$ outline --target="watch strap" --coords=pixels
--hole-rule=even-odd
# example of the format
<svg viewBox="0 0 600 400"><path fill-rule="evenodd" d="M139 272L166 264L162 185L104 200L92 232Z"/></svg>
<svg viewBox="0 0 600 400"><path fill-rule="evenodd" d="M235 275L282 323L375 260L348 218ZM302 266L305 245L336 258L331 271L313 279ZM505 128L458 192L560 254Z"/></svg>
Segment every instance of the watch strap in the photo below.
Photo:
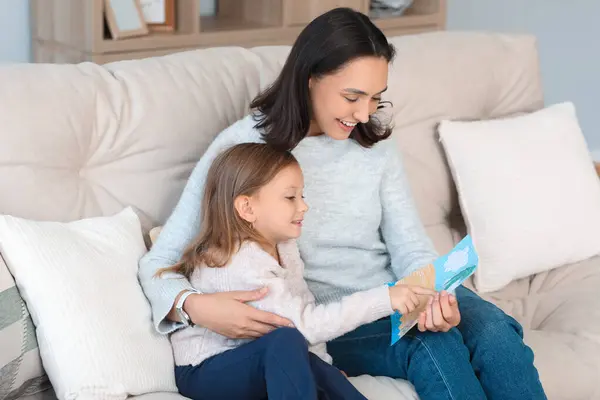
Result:
<svg viewBox="0 0 600 400"><path fill-rule="evenodd" d="M184 311L183 306L185 301L189 295L200 293L196 290L186 290L180 297L177 302L175 307L176 311L180 318L181 322L188 326L193 326L195 325L187 313Z"/></svg>

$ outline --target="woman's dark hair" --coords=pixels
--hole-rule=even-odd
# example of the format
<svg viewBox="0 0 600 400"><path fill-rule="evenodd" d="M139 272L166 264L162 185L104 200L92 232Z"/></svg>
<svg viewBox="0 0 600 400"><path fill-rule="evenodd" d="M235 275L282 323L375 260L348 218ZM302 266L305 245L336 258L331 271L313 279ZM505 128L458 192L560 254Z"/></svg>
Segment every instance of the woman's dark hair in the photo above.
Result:
<svg viewBox="0 0 600 400"><path fill-rule="evenodd" d="M304 28L295 41L280 74L273 84L251 102L250 108L255 110L256 128L263 129L263 139L272 146L282 150L292 150L308 133L311 121L311 105L309 89L309 78L317 78L336 72L349 62L357 58L367 56L381 57L391 63L395 55L395 50L381 30L376 27L366 15L349 8L336 8L317 17ZM364 147L368 147L390 136L391 128L384 126L375 118L371 118L367 123L358 123L350 136Z"/></svg>

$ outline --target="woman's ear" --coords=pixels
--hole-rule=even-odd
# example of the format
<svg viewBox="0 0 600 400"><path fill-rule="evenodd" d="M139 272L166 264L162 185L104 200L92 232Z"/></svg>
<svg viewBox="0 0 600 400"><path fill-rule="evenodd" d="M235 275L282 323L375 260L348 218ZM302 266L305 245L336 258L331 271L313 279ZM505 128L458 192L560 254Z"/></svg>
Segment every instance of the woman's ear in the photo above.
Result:
<svg viewBox="0 0 600 400"><path fill-rule="evenodd" d="M254 223L256 221L256 217L253 211L251 203L251 198L248 196L238 196L234 201L234 205L235 209L240 217L246 221L250 223Z"/></svg>

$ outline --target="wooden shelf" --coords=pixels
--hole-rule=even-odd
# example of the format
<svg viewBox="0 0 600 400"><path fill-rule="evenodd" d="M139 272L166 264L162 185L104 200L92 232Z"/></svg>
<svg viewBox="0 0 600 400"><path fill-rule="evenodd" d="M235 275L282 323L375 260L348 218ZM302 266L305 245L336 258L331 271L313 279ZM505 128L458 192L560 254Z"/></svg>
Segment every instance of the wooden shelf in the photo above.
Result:
<svg viewBox="0 0 600 400"><path fill-rule="evenodd" d="M446 1L421 0L417 0L400 16L372 16L371 18L376 25L385 32L395 32L404 30L421 29L430 30L441 29L445 29L446 11Z"/></svg>
<svg viewBox="0 0 600 400"><path fill-rule="evenodd" d="M317 16L335 7L347 7L352 8L363 13L368 14L370 0L287 0L283 0L283 24L286 26L305 26ZM420 2L425 0L416 0Z"/></svg>
<svg viewBox="0 0 600 400"><path fill-rule="evenodd" d="M439 23L439 17L436 15L407 15L396 17L376 18L372 20L381 30L395 29L412 28L420 26L426 27L435 26Z"/></svg>
<svg viewBox="0 0 600 400"><path fill-rule="evenodd" d="M279 26L275 24L270 24L249 20L242 20L234 18L220 18L215 16L200 17L200 33L209 32L219 32L242 31L278 28Z"/></svg>
<svg viewBox="0 0 600 400"><path fill-rule="evenodd" d="M97 45L97 53L127 52L175 47L188 47L195 46L198 41L198 34L170 33L156 32L145 36L130 38L123 40L104 39Z"/></svg>
<svg viewBox="0 0 600 400"><path fill-rule="evenodd" d="M370 0L218 0L217 15L209 17L199 17L198 0L176 0L176 32L154 33L144 36L115 40L105 37L107 33L104 21L104 0L31 0L31 33L33 45L34 62L70 62L90 61L101 63L162 55L192 49L220 46L235 46L250 47L254 46L292 44L299 33L312 19L334 7L343 6L350 7L369 15ZM415 0L402 16L372 17L375 24L388 36L393 36L445 29L446 9L446 0Z"/></svg>

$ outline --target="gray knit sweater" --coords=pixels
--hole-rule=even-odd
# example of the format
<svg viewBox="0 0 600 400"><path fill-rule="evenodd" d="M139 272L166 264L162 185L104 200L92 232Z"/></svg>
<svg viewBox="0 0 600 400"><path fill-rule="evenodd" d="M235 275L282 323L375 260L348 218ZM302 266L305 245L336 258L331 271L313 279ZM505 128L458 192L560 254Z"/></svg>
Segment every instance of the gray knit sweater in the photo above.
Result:
<svg viewBox="0 0 600 400"><path fill-rule="evenodd" d="M278 244L278 250L282 264L278 264L276 260L255 243L245 242L227 266L220 268L211 268L201 266L195 270L191 278L192 285L204 293L213 293L237 290L250 290L268 287L269 291L266 297L250 304L259 309L276 313L290 319L311 345L311 351L330 364L332 359L326 352L325 342L333 339L353 330L362 325L392 314L388 285L381 285L369 290L352 294L343 298L339 302L317 305L303 277L304 268L295 240ZM170 336L176 365L196 365L212 356L237 347L249 341L244 339L233 340L202 327L196 326L178 330Z"/></svg>
<svg viewBox="0 0 600 400"><path fill-rule="evenodd" d="M434 260L437 255L417 213L396 145L391 139L380 142L370 148L364 148L352 140L337 141L325 135L304 138L292 152L299 161L305 177L305 198L310 208L304 218L302 235L297 241L305 267L304 275L319 304L340 300L343 296L391 282ZM179 324L169 321L166 317L177 296L182 290L191 288L191 283L183 277L154 278L154 274L160 268L171 265L179 260L186 246L199 233L202 196L208 168L218 153L235 144L246 142L262 142L260 132L254 128L255 122L251 116L247 116L220 133L212 143L194 169L178 203L153 247L140 261L140 281L152 306L154 323L160 332L167 333L179 328Z"/></svg>

